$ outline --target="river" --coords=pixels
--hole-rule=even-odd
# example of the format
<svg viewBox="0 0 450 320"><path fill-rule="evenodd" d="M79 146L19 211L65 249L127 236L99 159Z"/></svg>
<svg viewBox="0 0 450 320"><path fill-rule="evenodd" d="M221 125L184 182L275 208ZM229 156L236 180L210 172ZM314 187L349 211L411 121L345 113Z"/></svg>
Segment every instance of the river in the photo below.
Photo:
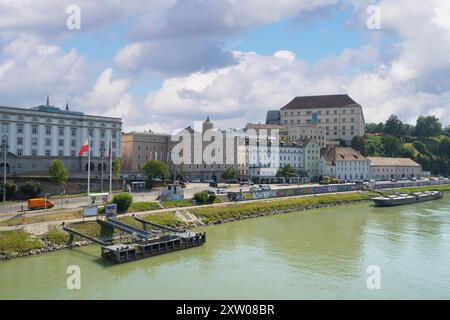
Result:
<svg viewBox="0 0 450 320"><path fill-rule="evenodd" d="M0 263L0 299L249 299L432 299L450 299L450 193L445 193L446 199L414 205L391 208L375 208L367 204L322 209L254 219L203 228L207 233L207 241L204 246L119 265L108 263L99 258L100 248L95 246L57 252L48 255L20 258ZM81 273L81 290L68 290L66 286L67 268L71 265L79 265ZM376 266L379 271L379 289L367 289L368 266Z"/></svg>

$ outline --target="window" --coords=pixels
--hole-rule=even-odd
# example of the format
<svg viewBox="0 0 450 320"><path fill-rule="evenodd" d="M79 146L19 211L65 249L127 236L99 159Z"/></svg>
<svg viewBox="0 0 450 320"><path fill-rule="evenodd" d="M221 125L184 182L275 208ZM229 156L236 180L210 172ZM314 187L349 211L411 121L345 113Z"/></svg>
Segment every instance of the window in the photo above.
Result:
<svg viewBox="0 0 450 320"><path fill-rule="evenodd" d="M58 150L58 155L59 157L63 157L63 150Z"/></svg>
<svg viewBox="0 0 450 320"><path fill-rule="evenodd" d="M18 137L17 140L17 145L23 145L23 138L22 137Z"/></svg>
<svg viewBox="0 0 450 320"><path fill-rule="evenodd" d="M71 140L71 147L76 147L76 140Z"/></svg>
<svg viewBox="0 0 450 320"><path fill-rule="evenodd" d="M8 133L9 131L9 124L7 123L2 123L1 128L1 132L4 133Z"/></svg>
<svg viewBox="0 0 450 320"><path fill-rule="evenodd" d="M37 138L32 138L31 141L31 145L33 146L37 146L38 140Z"/></svg>
<svg viewBox="0 0 450 320"><path fill-rule="evenodd" d="M100 136L101 138L105 138L105 130L101 130L100 132Z"/></svg>
<svg viewBox="0 0 450 320"><path fill-rule="evenodd" d="M51 139L50 138L46 138L45 141L45 146L51 146Z"/></svg>
<svg viewBox="0 0 450 320"><path fill-rule="evenodd" d="M89 131L89 134L92 138L94 134L94 130L92 129L87 130Z"/></svg>
<svg viewBox="0 0 450 320"><path fill-rule="evenodd" d="M71 150L71 156L74 157L76 156L76 151L75 150ZM73 164L72 163L72 165L73 165Z"/></svg>
<svg viewBox="0 0 450 320"><path fill-rule="evenodd" d="M51 128L52 130L51 126L46 126L46 135L51 135L51 130L52 132Z"/></svg>
<svg viewBox="0 0 450 320"><path fill-rule="evenodd" d="M23 134L24 126L23 124L17 124L17 133L19 134Z"/></svg>
<svg viewBox="0 0 450 320"><path fill-rule="evenodd" d="M72 137L76 137L77 131L77 129L75 128L71 128L71 135Z"/></svg>
<svg viewBox="0 0 450 320"><path fill-rule="evenodd" d="M63 147L64 145L64 139L59 139L58 141L58 145L59 147Z"/></svg>
<svg viewBox="0 0 450 320"><path fill-rule="evenodd" d="M64 127L58 127L59 136L64 136Z"/></svg>
<svg viewBox="0 0 450 320"><path fill-rule="evenodd" d="M23 150L21 149L17 149L17 156L23 156Z"/></svg>
<svg viewBox="0 0 450 320"><path fill-rule="evenodd" d="M36 169L37 168L36 163L32 163L31 167L33 168L31 169Z"/></svg>
<svg viewBox="0 0 450 320"><path fill-rule="evenodd" d="M32 134L38 134L38 126L34 125L32 127Z"/></svg>
<svg viewBox="0 0 450 320"><path fill-rule="evenodd" d="M31 152L32 157L33 156L37 156L37 149L32 149Z"/></svg>
<svg viewBox="0 0 450 320"><path fill-rule="evenodd" d="M50 150L46 149L48 150L45 150L45 156L49 157L51 153L50 154Z"/></svg>

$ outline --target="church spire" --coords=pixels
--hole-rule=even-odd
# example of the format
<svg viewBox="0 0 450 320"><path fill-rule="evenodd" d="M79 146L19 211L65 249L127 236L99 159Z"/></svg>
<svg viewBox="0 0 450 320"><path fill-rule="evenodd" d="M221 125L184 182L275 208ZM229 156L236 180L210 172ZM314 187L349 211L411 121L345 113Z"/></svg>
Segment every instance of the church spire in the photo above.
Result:
<svg viewBox="0 0 450 320"><path fill-rule="evenodd" d="M49 94L47 94L46 106L47 106L51 105L49 103Z"/></svg>
<svg viewBox="0 0 450 320"><path fill-rule="evenodd" d="M69 111L69 105L68 101L66 101L66 105L65 110L68 111Z"/></svg>
<svg viewBox="0 0 450 320"><path fill-rule="evenodd" d="M205 122L210 122L210 118L208 113L207 118Z"/></svg>

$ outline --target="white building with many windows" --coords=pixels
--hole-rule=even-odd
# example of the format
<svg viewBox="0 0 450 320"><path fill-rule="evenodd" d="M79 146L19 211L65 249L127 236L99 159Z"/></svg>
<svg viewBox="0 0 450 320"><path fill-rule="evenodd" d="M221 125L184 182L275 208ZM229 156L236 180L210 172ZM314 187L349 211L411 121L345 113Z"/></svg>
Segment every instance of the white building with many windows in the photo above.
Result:
<svg viewBox="0 0 450 320"><path fill-rule="evenodd" d="M325 138L328 143L341 140L349 144L355 136L364 136L365 122L362 107L347 95L325 95L323 96L313 96L297 97L280 109L280 124L289 128L293 128L310 125L316 125L325 131ZM290 133L302 131L295 130L291 129Z"/></svg>
<svg viewBox="0 0 450 320"><path fill-rule="evenodd" d="M320 163L320 175L323 177L327 176L336 178L342 180L346 180L357 181L370 179L371 173L370 160L357 151L351 148L337 147L329 147L322 149Z"/></svg>
<svg viewBox="0 0 450 320"><path fill-rule="evenodd" d="M102 169L102 162L104 171L110 166L107 159L109 152L109 141L112 140L112 156L120 158L121 154L121 131L122 123L121 119L116 118L87 115L81 112L71 111L68 105L63 109L50 105L47 97L47 104L28 109L0 106L0 131L2 145L7 147L7 173L22 175L48 175L48 168L52 160L60 159L71 173L86 173L88 154L86 153L80 158L79 150L90 134L91 138L90 150L91 154L91 169L94 174Z"/></svg>

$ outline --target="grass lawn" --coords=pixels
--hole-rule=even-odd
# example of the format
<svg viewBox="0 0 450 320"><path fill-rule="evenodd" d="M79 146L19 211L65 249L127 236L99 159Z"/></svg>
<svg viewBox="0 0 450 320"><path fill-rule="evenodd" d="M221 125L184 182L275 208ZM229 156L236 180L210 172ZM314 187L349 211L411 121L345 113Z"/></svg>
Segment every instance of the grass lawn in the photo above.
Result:
<svg viewBox="0 0 450 320"><path fill-rule="evenodd" d="M38 249L42 248L42 244L39 240L31 238L29 234L22 230L16 230L10 231L0 232L0 253L5 254L16 252L24 252L29 251L34 249Z"/></svg>
<svg viewBox="0 0 450 320"><path fill-rule="evenodd" d="M25 217L15 217L11 219L2 221L0 222L0 226L12 226L26 224L54 221L60 221L74 219L83 217L82 210L77 209L79 210L61 212L54 213L53 211L50 213L33 216Z"/></svg>

